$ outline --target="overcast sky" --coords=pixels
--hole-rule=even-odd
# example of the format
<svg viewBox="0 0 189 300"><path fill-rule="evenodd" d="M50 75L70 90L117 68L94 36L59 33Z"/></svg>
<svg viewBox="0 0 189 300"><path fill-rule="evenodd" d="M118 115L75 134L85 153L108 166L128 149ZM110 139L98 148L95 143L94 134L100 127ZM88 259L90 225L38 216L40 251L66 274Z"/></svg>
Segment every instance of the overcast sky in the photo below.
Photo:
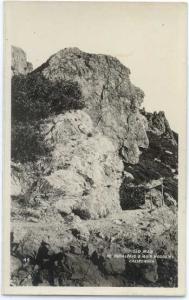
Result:
<svg viewBox="0 0 189 300"><path fill-rule="evenodd" d="M115 56L131 70L131 79L133 83L143 89L145 93L144 106L148 111L157 111L161 110L165 111L167 117L173 129L178 131L181 111L179 109L179 105L184 102L183 95L183 88L185 84L183 79L186 61L185 58L186 45L184 41L186 29L185 5L181 4L146 4L92 3L28 2L13 2L7 4L6 19L6 26L8 43L22 48L27 54L28 60L36 67L40 65L44 62L53 54L63 48L68 47L77 47L84 51L94 53L109 54Z"/></svg>

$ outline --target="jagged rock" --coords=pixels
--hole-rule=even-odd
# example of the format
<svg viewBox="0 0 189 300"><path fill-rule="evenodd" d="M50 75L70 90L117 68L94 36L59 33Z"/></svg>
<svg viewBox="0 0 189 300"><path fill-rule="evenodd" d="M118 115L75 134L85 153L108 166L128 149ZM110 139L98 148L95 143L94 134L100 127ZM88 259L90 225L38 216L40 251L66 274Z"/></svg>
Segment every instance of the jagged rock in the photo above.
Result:
<svg viewBox="0 0 189 300"><path fill-rule="evenodd" d="M17 75L21 74L25 75L29 73L33 70L33 67L31 63L27 62L27 60L26 53L20 48L14 46L13 45L11 49L12 51L12 60L11 65L12 75Z"/></svg>
<svg viewBox="0 0 189 300"><path fill-rule="evenodd" d="M132 182L135 186L142 184L150 183L155 180L163 179L164 191L170 194L174 199L178 199L178 182L176 176L174 178L174 174L178 172L178 138L175 133L171 131L165 116L164 113L155 114L155 117L150 113L143 112L149 122L149 127L147 131L148 136L149 140L149 147L141 153L139 162L135 165L131 166L132 165L125 164L125 170L133 175L134 179ZM129 183L127 178L125 176L122 186L123 187ZM154 118L158 122L149 121ZM161 126L158 124L164 124ZM125 193L125 198L127 195Z"/></svg>
<svg viewBox="0 0 189 300"><path fill-rule="evenodd" d="M83 219L103 217L112 212L120 211L119 196L119 189L122 179L123 164L117 153L116 148L110 139L99 132L93 125L91 118L86 112L79 111L68 112L53 119L53 123L47 123L43 127L46 143L50 143L52 147L52 159L51 164L53 172L48 176L44 176L41 180L40 189L40 193L45 193L49 195L49 201L54 202L54 206L62 213L68 214L72 212ZM92 132L92 137L87 135Z"/></svg>
<svg viewBox="0 0 189 300"><path fill-rule="evenodd" d="M148 131L150 131L157 135L162 135L166 136L166 138L170 140L174 145L178 143L177 142L175 139L174 134L170 127L169 123L165 116L165 114L163 111L159 111L161 112L147 113L145 112L144 114L146 117L148 121Z"/></svg>
<svg viewBox="0 0 189 300"><path fill-rule="evenodd" d="M68 48L60 51L51 57L47 62L33 72L42 74L51 81L66 80L76 82L80 85L84 102L86 106L86 110L93 120L94 126L98 128L105 135L112 139L118 150L124 146L123 156L125 161L134 164L138 162L140 153L139 148L147 148L149 143L146 132L148 124L145 117L139 113L139 108L143 100L144 94L140 89L136 87L131 83L129 78L130 70L123 65L114 57L103 55L90 54L83 52L76 48Z"/></svg>

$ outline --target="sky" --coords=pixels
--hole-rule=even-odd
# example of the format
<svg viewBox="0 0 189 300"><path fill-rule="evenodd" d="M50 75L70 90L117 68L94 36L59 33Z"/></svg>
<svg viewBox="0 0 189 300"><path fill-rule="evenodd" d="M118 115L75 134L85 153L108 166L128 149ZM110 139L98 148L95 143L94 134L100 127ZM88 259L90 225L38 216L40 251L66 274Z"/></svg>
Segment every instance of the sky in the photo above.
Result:
<svg viewBox="0 0 189 300"><path fill-rule="evenodd" d="M71 47L77 47L86 52L94 53L109 54L116 57L131 70L131 82L145 91L145 96L143 105L147 111L164 111L173 130L179 132L179 122L182 117L183 111L178 108L185 102L186 70L186 8L185 4L179 3L159 3L133 4L125 3L63 2L10 2L6 4L5 19L6 44L20 47L26 52L28 61L32 62L34 68L45 62L51 55L64 48Z"/></svg>

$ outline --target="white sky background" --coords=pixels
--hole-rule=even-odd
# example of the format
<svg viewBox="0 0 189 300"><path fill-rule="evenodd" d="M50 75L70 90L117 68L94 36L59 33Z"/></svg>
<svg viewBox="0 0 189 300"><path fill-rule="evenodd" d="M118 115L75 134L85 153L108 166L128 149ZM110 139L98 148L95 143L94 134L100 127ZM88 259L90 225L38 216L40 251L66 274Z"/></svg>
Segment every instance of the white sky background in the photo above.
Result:
<svg viewBox="0 0 189 300"><path fill-rule="evenodd" d="M178 131L179 125L179 121L182 117L179 107L180 103L184 101L183 96L183 89L185 85L186 49L186 16L185 5L181 4L164 4L124 4L116 3L112 4L108 3L68 3L56 2L52 3L42 2L13 2L7 11L7 35L9 44L21 47L26 53L29 61L32 62L34 67L37 67L43 63L53 54L66 47L77 47L86 52L94 53L109 54L116 57L131 70L131 82L144 90L146 96L143 104L147 111L157 111L164 110L173 130Z"/></svg>

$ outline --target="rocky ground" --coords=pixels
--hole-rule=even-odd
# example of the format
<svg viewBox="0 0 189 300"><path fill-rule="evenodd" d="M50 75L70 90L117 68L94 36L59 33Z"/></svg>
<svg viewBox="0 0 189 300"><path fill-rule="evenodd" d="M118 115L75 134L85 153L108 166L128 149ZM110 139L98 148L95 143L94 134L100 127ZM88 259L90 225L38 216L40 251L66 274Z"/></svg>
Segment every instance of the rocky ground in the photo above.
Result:
<svg viewBox="0 0 189 300"><path fill-rule="evenodd" d="M13 56L14 69L13 82L21 84L12 87L12 104L14 108L21 103L26 109L24 116L14 109L12 124L12 144L15 148L12 152L12 179L11 236L11 285L113 286L157 286L172 287L177 286L177 209L178 205L177 184L178 137L171 129L163 112L151 114L140 108L145 94L130 82L130 70L124 66L116 59L109 56L84 53L76 48L68 48L58 52L39 68L28 74L23 69L27 58L19 48ZM64 102L74 104L73 96L78 99L82 98L82 105L66 107ZM61 85L65 94L57 99L58 89ZM24 134L29 127L35 135ZM37 152L39 145L43 148L46 152ZM36 119L38 112L44 117ZM49 94L55 87L56 98L53 93Z"/></svg>
<svg viewBox="0 0 189 300"><path fill-rule="evenodd" d="M16 252L18 257L12 256L13 261L12 283L18 285L33 285L32 272L34 268L34 257L42 240L50 244L51 252L56 254L64 251L66 258L66 264L70 267L64 272L63 279L63 285L70 285L77 284L83 286L148 286L177 286L177 281L174 273L177 267L176 256L177 258L177 238L176 233L177 227L175 210L165 206L151 211L144 209L126 211L108 216L99 220L83 220L73 215L66 218L57 218L56 224L53 218L46 221L41 221L37 216L28 218L28 221L16 220L12 222L15 238L15 242L19 244ZM154 255L159 255L160 258L156 258L154 262L141 264L133 262L123 256L126 253L135 253L136 250L147 251L147 254L153 252ZM54 278L55 284L58 285L59 274L55 271ZM48 275L44 275L43 280L40 284L48 284ZM24 259L29 259L31 264L24 263ZM88 248L86 252L82 250L84 247ZM173 271L172 275L169 274Z"/></svg>

